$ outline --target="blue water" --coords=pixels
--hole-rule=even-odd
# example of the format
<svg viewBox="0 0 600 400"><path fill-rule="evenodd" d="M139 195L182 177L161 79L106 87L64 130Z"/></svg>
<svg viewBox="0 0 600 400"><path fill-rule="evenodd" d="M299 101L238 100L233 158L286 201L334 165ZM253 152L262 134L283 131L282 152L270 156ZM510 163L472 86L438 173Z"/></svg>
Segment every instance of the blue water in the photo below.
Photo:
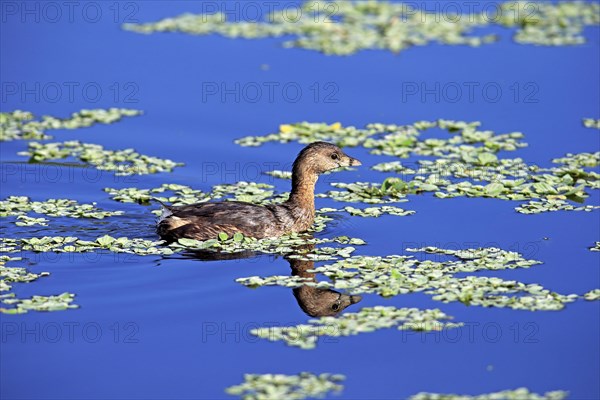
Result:
<svg viewBox="0 0 600 400"><path fill-rule="evenodd" d="M515 45L504 32L499 43L479 48L434 45L407 50L399 55L370 50L348 57L328 57L312 51L281 49L279 39L243 40L173 34L141 35L121 30L109 2L98 2L103 15L93 24L76 12L72 22L64 15L58 22L4 14L0 31L2 110L24 109L39 114L66 116L79 109L116 106L142 109L145 115L107 126L96 126L83 130L53 132L57 141L76 139L116 149L132 147L143 153L185 162L175 173L125 178L89 169L27 166L16 153L25 149L25 141L1 142L1 197L26 194L36 200L65 197L125 211L127 215L97 223L59 219L51 229L4 226L1 234L16 237L55 234L93 237L106 233L116 236L155 238L151 208L112 202L102 190L106 187L155 187L170 181L206 190L218 183L258 179L285 191L288 184L256 172L289 167L301 144L269 144L259 148L242 148L232 143L238 137L277 131L279 124L300 121L340 122L360 127L372 122L403 124L440 118L483 122L483 127L498 132L524 131L529 147L512 154L543 166L567 152L599 151L599 132L581 127L582 117L600 118L600 30L588 29L586 45L554 48ZM0 397L4 399L222 398L224 388L242 381L244 373L334 372L348 376L341 399L404 398L420 391L475 394L527 386L531 391L568 390L572 399L600 399L600 303L578 301L557 312L528 312L437 303L422 293L386 299L370 295L347 311L380 304L400 307L439 308L469 326L443 336L386 330L320 343L316 350L305 351L253 338L248 331L256 326L304 323L307 319L288 288L248 289L234 282L237 277L290 273L285 259L264 256L245 260L203 262L189 259L105 255L32 255L31 271L50 271L52 275L28 285L14 285L18 297L74 291L79 310L1 317ZM441 199L418 195L400 206L418 211L411 217L344 218L328 229L327 234L360 237L368 242L356 254L399 254L416 245L462 248L492 245L521 252L544 263L529 270L499 271L492 275L541 285L560 293L583 293L600 286L599 255L586 249L600 238L600 213L561 212L527 216L514 212L514 203L487 199ZM151 21L189 11L200 11L200 2L146 1L126 10L127 3L119 3L119 23L129 11L140 21ZM361 148L347 150L365 165L356 171L329 175L318 183L317 192L327 191L331 181L380 181L386 176L367 167L390 158L373 156ZM272 103L266 90L257 102L251 102L254 92L237 100L205 92L215 84L230 87L300 86L303 95L294 103L276 88ZM453 91L437 100L433 95L407 94L410 85L451 89L471 82L503 89L496 103L477 89L471 102L466 93L455 103ZM71 99L67 89L57 96L52 87L76 87ZM330 199L317 199L317 207L334 205ZM600 204L596 191L588 203ZM98 99L92 89L103 90ZM19 87L34 88L30 94Z"/></svg>

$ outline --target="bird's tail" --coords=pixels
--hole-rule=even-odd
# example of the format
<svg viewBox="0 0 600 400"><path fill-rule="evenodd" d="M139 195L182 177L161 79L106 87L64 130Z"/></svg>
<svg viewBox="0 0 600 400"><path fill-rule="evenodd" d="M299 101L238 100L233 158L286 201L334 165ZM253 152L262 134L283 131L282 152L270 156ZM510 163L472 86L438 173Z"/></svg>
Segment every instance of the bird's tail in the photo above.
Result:
<svg viewBox="0 0 600 400"><path fill-rule="evenodd" d="M151 200L159 203L162 207L162 213L159 218L157 222L159 223L163 220L171 215L172 215L172 206L170 206L161 201L156 198L151 198Z"/></svg>
<svg viewBox="0 0 600 400"><path fill-rule="evenodd" d="M166 204L162 201L156 198L153 197L149 200L157 202L164 208L168 210L170 210L172 207Z"/></svg>

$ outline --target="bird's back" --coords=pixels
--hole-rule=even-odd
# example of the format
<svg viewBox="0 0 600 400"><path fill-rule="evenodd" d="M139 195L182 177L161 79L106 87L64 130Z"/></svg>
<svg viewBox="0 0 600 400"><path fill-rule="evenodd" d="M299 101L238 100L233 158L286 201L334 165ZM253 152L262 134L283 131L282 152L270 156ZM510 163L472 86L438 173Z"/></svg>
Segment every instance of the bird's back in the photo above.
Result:
<svg viewBox="0 0 600 400"><path fill-rule="evenodd" d="M224 202L204 203L175 207L166 205L163 215L157 224L157 232L163 239L171 242L181 238L190 238L200 240L215 239L219 233L224 232L231 236L238 232L247 236L261 238L281 235L285 228L276 207L267 207L236 201L228 201Z"/></svg>

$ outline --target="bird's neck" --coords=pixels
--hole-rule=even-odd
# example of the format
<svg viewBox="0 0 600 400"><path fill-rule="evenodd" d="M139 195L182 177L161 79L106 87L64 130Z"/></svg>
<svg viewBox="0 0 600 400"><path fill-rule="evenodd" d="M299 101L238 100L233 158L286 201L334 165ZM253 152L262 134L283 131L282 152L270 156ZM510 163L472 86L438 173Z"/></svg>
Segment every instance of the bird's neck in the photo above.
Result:
<svg viewBox="0 0 600 400"><path fill-rule="evenodd" d="M292 188L288 202L294 206L309 211L313 216L315 211L314 198L315 198L314 193L316 183L318 179L318 175L313 173L302 173L294 170L292 178Z"/></svg>

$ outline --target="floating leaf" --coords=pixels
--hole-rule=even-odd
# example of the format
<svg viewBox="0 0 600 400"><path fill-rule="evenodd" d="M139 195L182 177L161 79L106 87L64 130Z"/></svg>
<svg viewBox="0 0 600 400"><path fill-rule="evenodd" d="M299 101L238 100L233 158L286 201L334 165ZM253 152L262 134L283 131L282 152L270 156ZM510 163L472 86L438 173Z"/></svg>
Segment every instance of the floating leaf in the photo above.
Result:
<svg viewBox="0 0 600 400"><path fill-rule="evenodd" d="M311 349L315 348L319 337L329 336L330 337L351 336L366 332L395 327L400 330L431 331L437 331L461 326L462 325L443 321L452 319L439 310L421 310L414 308L401 308L376 306L371 308L364 308L356 313L346 313L337 317L325 317L309 320L308 324L285 327L274 327L253 329L250 333L264 339L271 341L283 341L288 345L298 347L302 349Z"/></svg>
<svg viewBox="0 0 600 400"><path fill-rule="evenodd" d="M45 132L49 130L64 129L77 129L91 126L98 123L105 124L110 124L118 121L125 117L135 116L142 113L137 110L111 108L107 110L103 109L83 110L72 114L70 118L64 119L60 119L50 116L43 116L41 120L35 121L32 113L24 111L18 110L12 112L0 113L0 141L23 140L39 140L52 139Z"/></svg>
<svg viewBox="0 0 600 400"><path fill-rule="evenodd" d="M114 171L117 176L137 175L152 174L162 172L171 172L175 167L184 165L168 159L162 159L137 153L133 149L117 150L106 150L103 146L95 144L84 143L77 141L68 141L60 143L46 143L30 142L27 151L18 154L28 156L32 162L40 162L50 160L62 159L71 157L94 166L100 170Z"/></svg>
<svg viewBox="0 0 600 400"><path fill-rule="evenodd" d="M473 396L469 395L443 394L433 393L425 393L425 392L409 397L409 400L563 400L567 398L568 392L564 391L555 391L547 392L542 395L531 392L526 388L519 388L514 390L508 390L486 394L476 395Z"/></svg>
<svg viewBox="0 0 600 400"><path fill-rule="evenodd" d="M307 372L302 372L297 375L267 374L244 374L244 383L227 388L226 391L229 395L239 396L246 400L288 399L293 400L300 400L308 398L320 398L332 392L337 393L341 391L343 387L340 383L346 378L342 375L337 375L325 373L318 375Z"/></svg>
<svg viewBox="0 0 600 400"><path fill-rule="evenodd" d="M417 8L409 3L345 1L328 2L322 1L306 1L297 12L298 18L290 18L287 9L276 9L261 21L231 21L225 12L198 14L188 13L154 22L125 24L123 29L146 34L157 32L179 32L195 35L219 34L226 37L251 39L286 36L292 38L284 43L284 47L295 47L313 50L332 55L349 55L366 49L379 49L397 53L412 47L433 44L480 46L497 41L496 35L473 34L473 29L494 26L517 28L514 38L516 43L554 46L580 44L586 42L582 32L586 26L598 25L600 9L596 3L577 2L549 3L508 2L500 5L497 17L491 18L484 12L459 15L450 21L446 12L432 12L425 7ZM281 134L291 133L293 125L280 125ZM331 129L341 129L341 123L333 123ZM424 23L424 21L437 21L434 23Z"/></svg>

